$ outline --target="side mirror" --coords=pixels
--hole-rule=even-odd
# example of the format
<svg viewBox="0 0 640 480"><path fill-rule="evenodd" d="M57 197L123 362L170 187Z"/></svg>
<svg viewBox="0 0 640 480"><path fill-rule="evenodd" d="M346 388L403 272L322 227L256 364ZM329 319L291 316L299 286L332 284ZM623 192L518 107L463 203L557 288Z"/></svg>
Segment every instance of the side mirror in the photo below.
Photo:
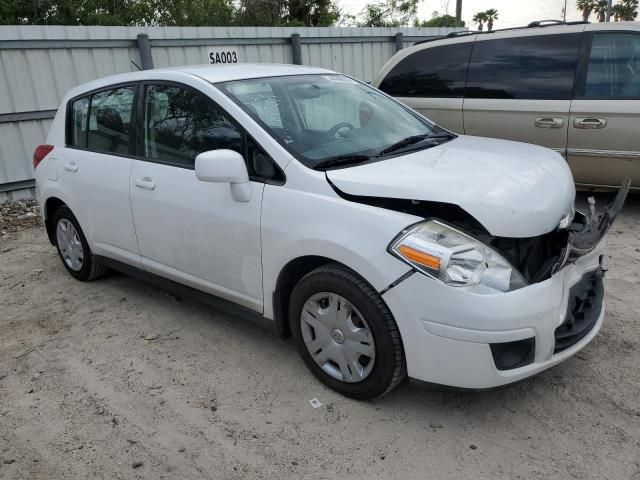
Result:
<svg viewBox="0 0 640 480"><path fill-rule="evenodd" d="M217 183L229 183L233 198L237 201L248 202L251 196L251 184L249 181L248 171L243 157L238 153L232 150L224 149L206 151L198 155L195 160L195 174L199 181Z"/></svg>

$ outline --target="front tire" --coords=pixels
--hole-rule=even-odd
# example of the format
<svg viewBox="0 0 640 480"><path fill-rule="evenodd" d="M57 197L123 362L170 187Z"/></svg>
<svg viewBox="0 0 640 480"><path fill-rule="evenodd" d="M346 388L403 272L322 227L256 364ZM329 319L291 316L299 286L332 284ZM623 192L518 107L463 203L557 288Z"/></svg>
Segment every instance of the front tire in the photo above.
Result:
<svg viewBox="0 0 640 480"><path fill-rule="evenodd" d="M56 247L60 258L67 271L75 278L81 281L91 281L101 277L106 273L107 269L106 267L96 262L95 256L92 253L85 236L77 220L69 208L65 206L61 206L54 214L53 223L53 230L56 241Z"/></svg>
<svg viewBox="0 0 640 480"><path fill-rule="evenodd" d="M293 290L289 307L289 316L292 335L297 348L306 365L322 383L346 396L361 400L371 399L387 393L397 386L407 375L401 337L391 313L378 293L365 281L350 270L338 264L330 264L314 270L301 279Z"/></svg>

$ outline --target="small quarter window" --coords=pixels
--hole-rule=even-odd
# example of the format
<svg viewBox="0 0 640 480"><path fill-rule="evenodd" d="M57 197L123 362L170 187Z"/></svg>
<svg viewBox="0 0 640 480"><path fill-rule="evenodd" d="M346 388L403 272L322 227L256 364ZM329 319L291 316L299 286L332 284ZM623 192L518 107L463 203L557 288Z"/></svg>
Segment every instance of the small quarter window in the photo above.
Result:
<svg viewBox="0 0 640 480"><path fill-rule="evenodd" d="M92 96L89 110L88 135L88 148L100 152L124 154L130 153L130 136L132 129L131 120L133 105L134 87L123 87L97 93Z"/></svg>
<svg viewBox="0 0 640 480"><path fill-rule="evenodd" d="M74 101L71 108L71 123L70 121L71 134L69 140L71 146L86 148L87 144L87 124L88 116L89 98L85 97Z"/></svg>
<svg viewBox="0 0 640 480"><path fill-rule="evenodd" d="M635 98L640 97L640 35L625 33L603 33L594 35L591 50L586 79L585 98Z"/></svg>

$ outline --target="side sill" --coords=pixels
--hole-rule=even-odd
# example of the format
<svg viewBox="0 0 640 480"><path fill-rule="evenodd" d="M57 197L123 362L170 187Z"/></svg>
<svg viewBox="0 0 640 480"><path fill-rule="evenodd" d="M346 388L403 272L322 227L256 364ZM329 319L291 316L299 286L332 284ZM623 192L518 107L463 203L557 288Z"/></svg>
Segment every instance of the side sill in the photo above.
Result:
<svg viewBox="0 0 640 480"><path fill-rule="evenodd" d="M274 321L255 311L227 300L165 278L119 261L104 256L94 255L95 260L99 263L109 268L124 274L143 281L167 291L176 296L189 299L208 307L212 308L218 312L240 317L253 323L264 325L274 324Z"/></svg>

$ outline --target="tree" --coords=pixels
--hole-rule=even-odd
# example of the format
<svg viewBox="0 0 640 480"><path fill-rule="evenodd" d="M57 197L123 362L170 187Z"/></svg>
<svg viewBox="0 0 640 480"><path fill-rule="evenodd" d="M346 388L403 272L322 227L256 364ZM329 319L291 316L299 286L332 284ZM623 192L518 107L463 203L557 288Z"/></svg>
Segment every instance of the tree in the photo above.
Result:
<svg viewBox="0 0 640 480"><path fill-rule="evenodd" d="M492 31L494 21L498 19L498 11L495 9L490 9L484 12L488 31Z"/></svg>
<svg viewBox="0 0 640 480"><path fill-rule="evenodd" d="M472 21L478 25L478 29L479 31L483 31L483 27L485 22L487 22L486 12L478 12L473 16Z"/></svg>
<svg viewBox="0 0 640 480"><path fill-rule="evenodd" d="M576 0L576 6L581 12L583 21L587 22L592 11L593 11L595 4L595 0Z"/></svg>
<svg viewBox="0 0 640 480"><path fill-rule="evenodd" d="M409 25L411 21L416 18L418 0L382 0L380 2L366 5L360 15L361 20L358 23L359 26L375 27L397 27Z"/></svg>
<svg viewBox="0 0 640 480"><path fill-rule="evenodd" d="M604 22L606 18L606 13L608 6L608 1L606 0L595 0L593 11L597 16L598 20L598 22Z"/></svg>
<svg viewBox="0 0 640 480"><path fill-rule="evenodd" d="M612 12L615 21L631 21L635 20L638 14L638 0L623 0L617 4L612 7Z"/></svg>
<svg viewBox="0 0 640 480"><path fill-rule="evenodd" d="M465 21L459 21L454 17L450 15L439 15L439 12L434 12L435 15L429 20L420 21L416 21L413 26L420 27L465 27Z"/></svg>

